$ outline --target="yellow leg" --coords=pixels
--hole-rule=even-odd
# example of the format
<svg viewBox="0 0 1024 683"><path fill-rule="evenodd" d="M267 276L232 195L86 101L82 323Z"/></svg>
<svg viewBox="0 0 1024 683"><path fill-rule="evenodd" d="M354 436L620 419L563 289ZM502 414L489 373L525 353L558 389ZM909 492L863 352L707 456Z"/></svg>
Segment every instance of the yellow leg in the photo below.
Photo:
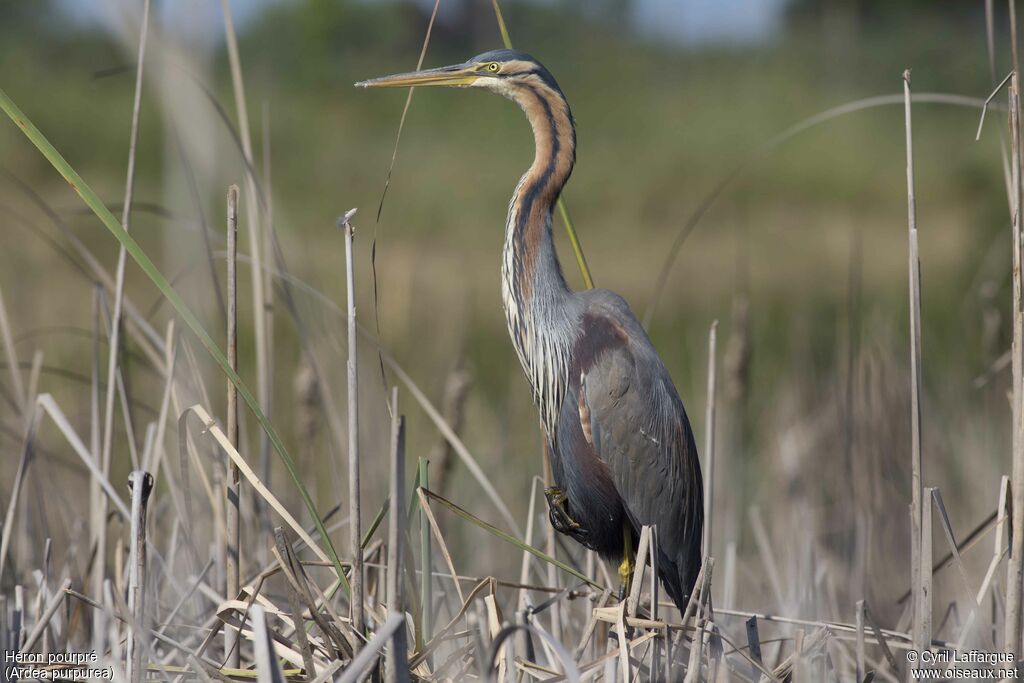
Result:
<svg viewBox="0 0 1024 683"><path fill-rule="evenodd" d="M627 521L623 521L623 536L624 544L623 559L618 569L620 579L623 598L628 595L635 570L635 565L633 559L631 524Z"/></svg>

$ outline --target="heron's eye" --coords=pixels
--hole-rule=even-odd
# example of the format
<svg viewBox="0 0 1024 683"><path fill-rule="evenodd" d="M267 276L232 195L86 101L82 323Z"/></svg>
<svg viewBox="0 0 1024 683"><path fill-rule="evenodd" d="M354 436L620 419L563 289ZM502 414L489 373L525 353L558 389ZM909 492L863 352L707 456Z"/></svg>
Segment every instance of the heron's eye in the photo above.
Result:
<svg viewBox="0 0 1024 683"><path fill-rule="evenodd" d="M495 62L491 62L486 65L486 70L491 73L497 73L500 69L499 63Z"/></svg>

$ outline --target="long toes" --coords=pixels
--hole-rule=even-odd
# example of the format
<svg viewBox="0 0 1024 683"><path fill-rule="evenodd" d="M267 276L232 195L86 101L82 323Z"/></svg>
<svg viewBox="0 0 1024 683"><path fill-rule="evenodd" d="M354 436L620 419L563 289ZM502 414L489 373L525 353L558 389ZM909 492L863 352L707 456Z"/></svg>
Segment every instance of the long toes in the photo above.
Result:
<svg viewBox="0 0 1024 683"><path fill-rule="evenodd" d="M567 494L560 489L548 489L545 493L545 497L550 507L557 507L562 508L567 500Z"/></svg>
<svg viewBox="0 0 1024 683"><path fill-rule="evenodd" d="M552 527L557 531L564 534L568 532L568 530L562 517L557 512L557 508L552 508L549 518Z"/></svg>

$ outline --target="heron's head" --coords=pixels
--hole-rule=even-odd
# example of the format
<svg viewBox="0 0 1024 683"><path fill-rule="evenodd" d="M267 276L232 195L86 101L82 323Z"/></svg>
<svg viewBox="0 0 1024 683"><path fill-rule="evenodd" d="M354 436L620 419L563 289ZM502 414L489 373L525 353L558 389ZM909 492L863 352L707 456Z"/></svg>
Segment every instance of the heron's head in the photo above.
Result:
<svg viewBox="0 0 1024 683"><path fill-rule="evenodd" d="M513 99L520 92L531 87L548 89L561 95L560 89L548 70L538 61L526 53L509 49L501 49L480 54L464 63L432 69L386 76L356 83L356 87L417 87L430 86L473 87L484 88Z"/></svg>

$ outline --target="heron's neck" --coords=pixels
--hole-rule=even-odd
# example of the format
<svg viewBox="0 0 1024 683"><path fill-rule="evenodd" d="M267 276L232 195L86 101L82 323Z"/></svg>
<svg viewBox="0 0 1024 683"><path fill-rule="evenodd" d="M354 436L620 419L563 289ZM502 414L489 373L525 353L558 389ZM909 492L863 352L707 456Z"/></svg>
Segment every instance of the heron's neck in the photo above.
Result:
<svg viewBox="0 0 1024 683"><path fill-rule="evenodd" d="M521 179L512 197L507 218L502 270L502 290L509 331L521 362L533 388L534 398L540 408L542 420L552 435L568 374L568 358L575 325L570 309L571 293L564 279L553 241L551 227L553 208L572 170L575 160L575 131L569 107L561 93L542 85L525 85L515 92L513 98L525 112L533 129L536 151L533 163Z"/></svg>

